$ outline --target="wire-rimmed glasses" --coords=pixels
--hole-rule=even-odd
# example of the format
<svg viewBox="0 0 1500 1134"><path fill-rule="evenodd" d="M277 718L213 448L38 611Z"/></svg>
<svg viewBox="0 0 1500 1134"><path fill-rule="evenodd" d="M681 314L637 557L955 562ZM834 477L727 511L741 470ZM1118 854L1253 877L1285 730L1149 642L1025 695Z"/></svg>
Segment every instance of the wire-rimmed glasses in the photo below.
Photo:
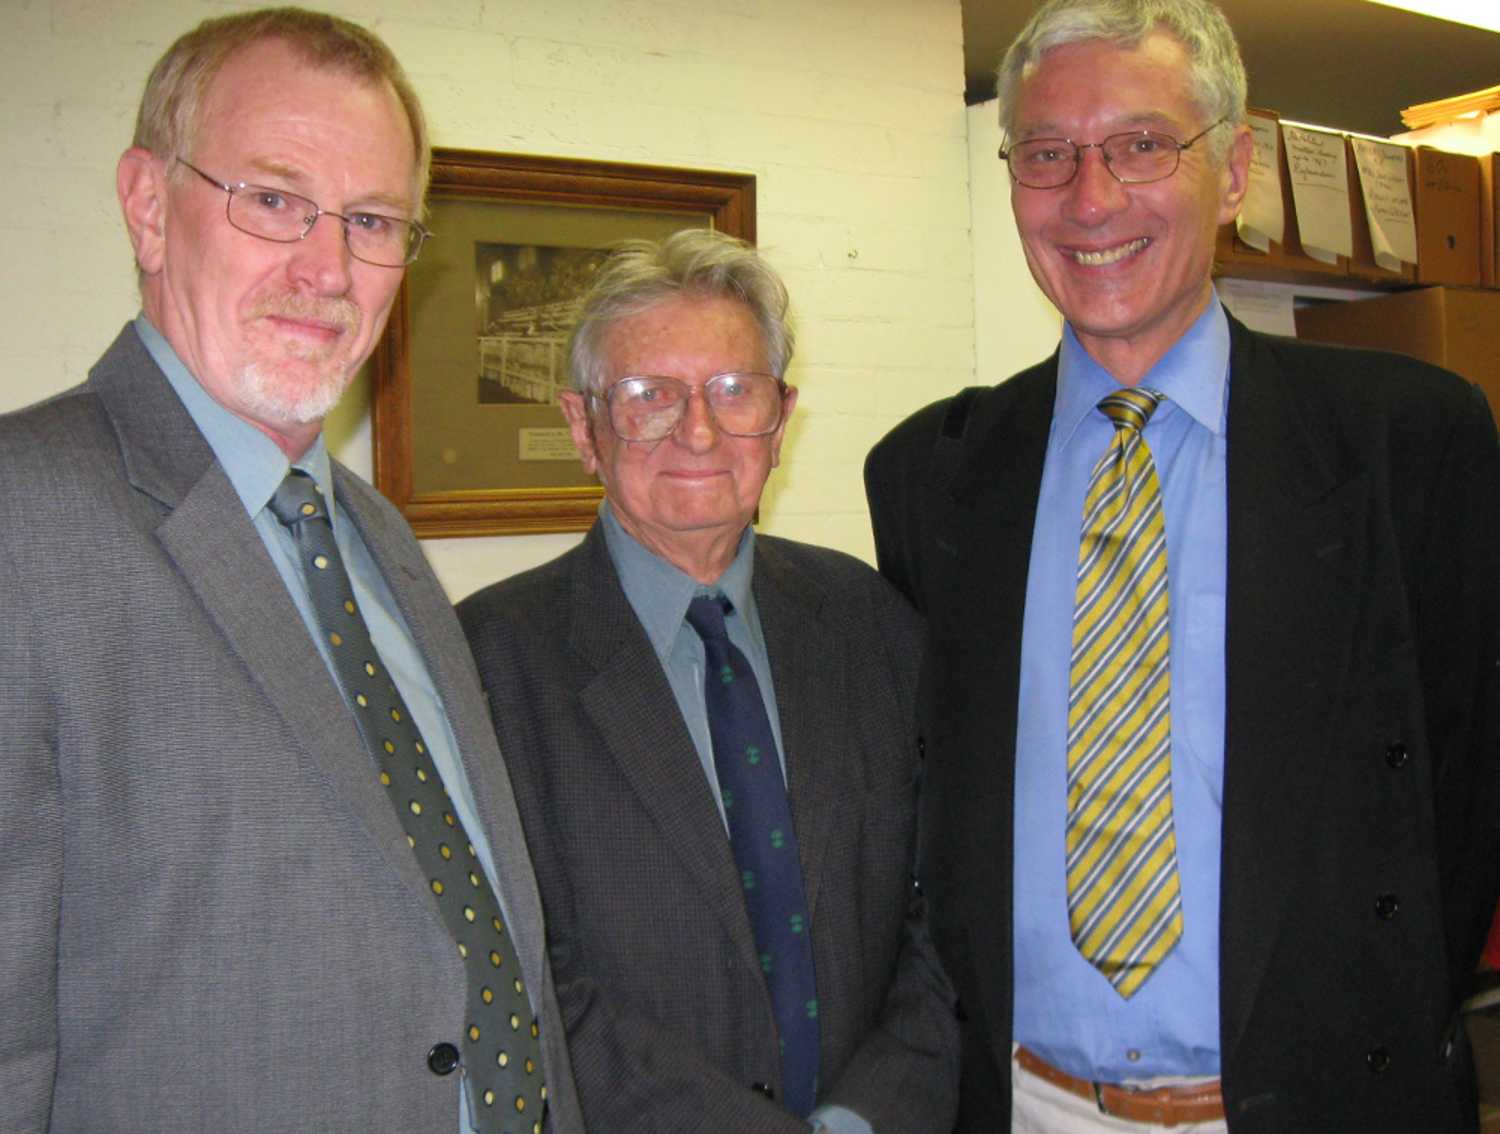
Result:
<svg viewBox="0 0 1500 1134"><path fill-rule="evenodd" d="M1034 189L1060 188L1073 180L1080 167L1083 149L1098 148L1106 167L1116 180L1124 184L1139 184L1162 180L1173 175L1179 167L1181 153L1228 120L1226 115L1183 143L1170 135L1152 130L1127 131L1108 136L1100 142L1079 144L1064 138L1033 138L1000 148L999 157L1006 162L1011 176L1019 185Z"/></svg>
<svg viewBox="0 0 1500 1134"><path fill-rule="evenodd" d="M322 215L340 220L346 245L352 257L376 266L402 268L416 261L424 241L433 234L418 222L362 210L345 215L323 209L310 199L285 190L245 183L223 183L179 156L174 160L227 194L226 215L230 224L239 231L273 242L292 243L304 239Z"/></svg>
<svg viewBox="0 0 1500 1134"><path fill-rule="evenodd" d="M614 383L603 395L590 395L607 407L610 427L624 441L649 442L662 440L674 433L682 421L695 390L699 392L720 432L737 437L757 437L772 434L782 422L787 386L772 374L755 372L729 372L712 376L699 388L672 377L652 376L627 376Z"/></svg>

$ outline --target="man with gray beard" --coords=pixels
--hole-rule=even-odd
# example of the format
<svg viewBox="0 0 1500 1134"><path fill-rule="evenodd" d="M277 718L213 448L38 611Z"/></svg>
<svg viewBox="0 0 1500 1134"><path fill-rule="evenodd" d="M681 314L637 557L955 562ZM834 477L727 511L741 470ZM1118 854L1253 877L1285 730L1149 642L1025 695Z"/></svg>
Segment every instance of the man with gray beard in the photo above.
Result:
<svg viewBox="0 0 1500 1134"><path fill-rule="evenodd" d="M378 341L404 273L428 234L420 223L430 152L418 99L387 46L349 21L289 8L211 19L176 42L148 78L133 144L118 162L117 191L139 271L142 307L79 388L0 420L0 717L7 727L0 776L0 1130L158 1132L306 1130L579 1133L582 1129L545 946L541 907L508 780L469 654L450 605L397 512L328 456L320 425Z"/></svg>

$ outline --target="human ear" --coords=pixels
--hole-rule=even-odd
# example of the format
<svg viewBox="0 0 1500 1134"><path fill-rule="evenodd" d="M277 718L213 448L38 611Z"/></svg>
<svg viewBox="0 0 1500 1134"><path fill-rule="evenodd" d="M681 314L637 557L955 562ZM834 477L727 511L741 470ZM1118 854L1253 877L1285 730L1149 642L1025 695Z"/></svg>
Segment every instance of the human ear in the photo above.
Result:
<svg viewBox="0 0 1500 1134"><path fill-rule="evenodd" d="M559 403L569 426L572 441L580 456L584 470L590 474L596 474L598 467L598 457L596 452L592 425L585 396L575 391L564 391L559 394Z"/></svg>
<svg viewBox="0 0 1500 1134"><path fill-rule="evenodd" d="M160 273L165 257L166 176L161 162L150 151L140 147L132 147L122 155L117 166L117 194L139 268L146 276Z"/></svg>

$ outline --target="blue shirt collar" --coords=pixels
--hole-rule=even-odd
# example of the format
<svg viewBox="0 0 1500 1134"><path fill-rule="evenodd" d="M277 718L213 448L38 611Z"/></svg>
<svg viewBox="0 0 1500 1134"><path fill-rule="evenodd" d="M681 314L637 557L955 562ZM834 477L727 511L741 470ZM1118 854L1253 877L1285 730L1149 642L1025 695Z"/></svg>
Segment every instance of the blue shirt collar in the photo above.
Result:
<svg viewBox="0 0 1500 1134"><path fill-rule="evenodd" d="M253 518L267 504L292 464L271 438L218 403L202 387L163 336L141 312L133 324L146 349L165 376L211 448L247 512ZM295 465L314 477L329 508L330 519L336 521L330 461L322 432Z"/></svg>
<svg viewBox="0 0 1500 1134"><path fill-rule="evenodd" d="M640 544L616 518L607 499L600 504L600 519L608 550L625 594L664 667L693 597L723 592L745 619L751 617L754 531L748 524L742 536L734 559L714 585L706 586Z"/></svg>
<svg viewBox="0 0 1500 1134"><path fill-rule="evenodd" d="M1230 344L1228 320L1214 290L1204 312L1137 385L1160 392L1167 400L1157 413L1181 409L1214 435L1224 434L1226 418ZM1071 325L1065 324L1059 354L1058 381L1053 420L1058 443L1066 445L1083 421L1103 397L1120 387L1120 383L1092 358L1077 340Z"/></svg>

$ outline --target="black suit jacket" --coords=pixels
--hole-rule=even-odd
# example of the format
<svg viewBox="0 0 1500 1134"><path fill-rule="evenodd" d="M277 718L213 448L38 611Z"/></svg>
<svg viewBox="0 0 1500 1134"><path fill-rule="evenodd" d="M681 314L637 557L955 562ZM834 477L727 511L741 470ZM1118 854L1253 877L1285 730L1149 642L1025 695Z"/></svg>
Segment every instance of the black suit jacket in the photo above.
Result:
<svg viewBox="0 0 1500 1134"><path fill-rule="evenodd" d="M1451 375L1401 357L1312 346L1256 335L1232 320L1228 445L1227 689L1221 883L1221 1041L1224 1090L1231 1131L1459 1131L1473 1128L1472 1068L1455 1014L1500 884L1500 619L1493 587L1500 578L1500 470L1493 422L1480 392ZM1021 633L1033 522L1056 384L1056 356L975 398L960 461L950 479L931 466L947 403L921 410L876 446L865 468L881 568L929 619L930 644L919 713L928 756L920 851L936 940L966 1016L960 1130L1003 1130L1010 1106L1013 770Z"/></svg>
<svg viewBox="0 0 1500 1134"><path fill-rule="evenodd" d="M548 565L484 589L460 605L515 787L546 910L548 938L587 1124L598 1131L806 1132L806 1123L767 1101L756 1083L779 1095L779 1043L724 825L664 672L622 588L597 525L581 546ZM920 651L919 622L905 602L867 566L834 552L758 535L753 588L770 658L811 921L821 1021L820 1103L849 1106L883 1132L948 1131L956 1108L958 1053L952 991L935 958L911 876L917 759L914 702Z"/></svg>

